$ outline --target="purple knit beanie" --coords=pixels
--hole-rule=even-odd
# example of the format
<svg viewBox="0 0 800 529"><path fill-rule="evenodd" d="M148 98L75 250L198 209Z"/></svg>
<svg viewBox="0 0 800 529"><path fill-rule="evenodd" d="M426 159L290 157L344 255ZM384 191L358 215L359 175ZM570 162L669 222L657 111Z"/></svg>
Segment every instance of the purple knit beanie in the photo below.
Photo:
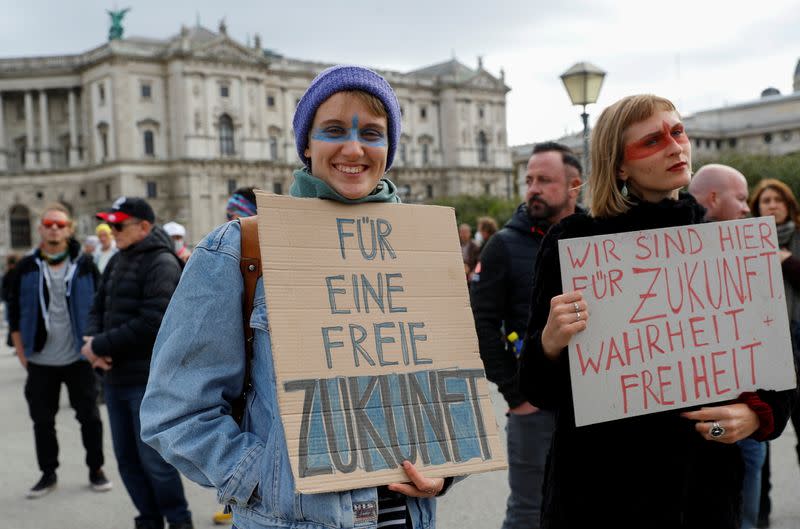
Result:
<svg viewBox="0 0 800 529"><path fill-rule="evenodd" d="M296 147L299 157L306 167L310 167L310 161L305 155L309 134L317 108L327 99L337 92L355 90L366 92L376 97L383 103L388 115L388 147L386 171L391 168L401 129L401 115L399 102L392 88L384 78L371 70L362 67L349 65L339 65L324 70L313 80L297 106L293 120Z"/></svg>

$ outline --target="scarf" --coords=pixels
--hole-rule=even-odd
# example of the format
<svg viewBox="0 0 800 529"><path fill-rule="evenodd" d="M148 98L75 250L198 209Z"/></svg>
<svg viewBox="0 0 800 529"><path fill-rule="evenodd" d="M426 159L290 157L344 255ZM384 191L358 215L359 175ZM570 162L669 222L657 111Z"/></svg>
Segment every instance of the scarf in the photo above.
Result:
<svg viewBox="0 0 800 529"><path fill-rule="evenodd" d="M69 255L69 249L67 249L62 252L52 255L47 253L43 251L40 252L41 257L50 265L56 265L62 263Z"/></svg>
<svg viewBox="0 0 800 529"><path fill-rule="evenodd" d="M796 230L796 226L793 220L789 220L784 223L776 226L777 230L777 234L780 247L788 247Z"/></svg>
<svg viewBox="0 0 800 529"><path fill-rule="evenodd" d="M290 195L299 198L313 198L328 199L347 204L355 204L371 202L384 202L397 203L401 202L397 192L397 186L387 178L381 178L376 187L369 195L356 199L349 199L341 195L322 180L312 175L305 169L298 169L293 172L294 180L290 188Z"/></svg>

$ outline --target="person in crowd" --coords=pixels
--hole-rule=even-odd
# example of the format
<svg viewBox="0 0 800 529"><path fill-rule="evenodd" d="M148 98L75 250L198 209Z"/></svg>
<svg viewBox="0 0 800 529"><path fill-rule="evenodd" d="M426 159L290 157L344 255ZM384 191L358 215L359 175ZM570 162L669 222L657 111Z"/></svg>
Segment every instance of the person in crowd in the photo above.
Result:
<svg viewBox="0 0 800 529"><path fill-rule="evenodd" d="M192 522L179 473L141 439L139 413L149 374L153 345L162 319L181 274L181 264L174 252L171 239L155 222L155 215L150 204L141 198L119 197L109 210L96 214L114 230L118 251L108 264L93 302L81 352L95 368L105 371L104 395L108 412L114 450L120 474L138 514L135 519L135 529L163 529L165 517L171 529L192 529Z"/></svg>
<svg viewBox="0 0 800 529"><path fill-rule="evenodd" d="M489 240L498 230L497 222L491 217L485 216L477 219L476 243L483 249Z"/></svg>
<svg viewBox="0 0 800 529"><path fill-rule="evenodd" d="M705 221L726 221L744 218L751 212L747 202L748 196L748 188L745 176L734 168L719 164L709 164L700 168L692 177L688 191L706 211ZM749 437L737 442L741 450L744 467L742 494L742 522L741 529L751 529L756 526L759 510L762 468L766 457L766 442L761 442Z"/></svg>
<svg viewBox="0 0 800 529"><path fill-rule="evenodd" d="M107 223L99 223L95 230L96 234L100 242L100 246L96 249L94 256L95 263L100 273L102 274L111 258L117 251L116 243L113 236L111 228Z"/></svg>
<svg viewBox="0 0 800 529"><path fill-rule="evenodd" d="M776 179L761 179L750 194L749 205L754 217L772 215L776 223L784 285L795 362L796 368L800 363L800 236L797 231L800 227L800 208L794 194L786 184ZM763 470L759 517L759 527L768 527L771 504L769 497L770 484L770 462L768 455ZM800 406L795 405L791 415L791 419L795 432L800 432ZM795 447L800 462L800 440Z"/></svg>
<svg viewBox="0 0 800 529"><path fill-rule="evenodd" d="M0 290L0 299L4 305L4 316L7 324L9 320L8 303L14 275L14 270L19 259L19 256L13 253L11 253L6 256L6 264L4 273L2 279L2 290ZM10 326L7 333L6 344L9 347L13 347L13 342L11 336ZM12 352L12 354L16 354L16 352Z"/></svg>
<svg viewBox="0 0 800 529"><path fill-rule="evenodd" d="M15 269L8 299L10 329L13 343L21 365L27 369L25 395L33 424L35 447L41 478L26 494L32 499L44 496L56 488L59 449L54 420L58 411L62 384L67 387L70 403L81 426L81 435L86 454L85 461L89 469L89 482L92 490L100 492L111 490L112 485L103 472L104 461L101 418L96 402L97 398L95 376L89 363L80 354L83 332L87 328L89 311L96 288L98 273L91 256L81 252L81 245L73 236L73 223L68 209L63 204L53 203L44 209L38 228L41 242L35 251L21 259Z"/></svg>
<svg viewBox="0 0 800 529"><path fill-rule="evenodd" d="M185 263L186 263L191 255L191 251L186 247L185 240L186 231L184 226L176 222L172 221L167 223L163 227L164 231L169 235L173 242L173 249L177 256Z"/></svg>
<svg viewBox="0 0 800 529"><path fill-rule="evenodd" d="M482 250L479 262L471 280L471 301L480 348L487 378L497 385L508 406L506 425L510 490L503 529L538 529L545 465L554 426L554 413L533 406L521 393L516 385L517 363L527 322L533 282L534 263L542 238L551 225L574 213L581 183L581 165L569 148L558 143L548 142L535 145L527 166L525 202L518 206L515 213L502 230L488 240Z"/></svg>
<svg viewBox="0 0 800 529"><path fill-rule="evenodd" d="M466 277L469 280L477 264L480 251L480 246L476 244L472 237L472 229L470 225L466 223L462 223L458 228L460 244Z"/></svg>
<svg viewBox="0 0 800 529"><path fill-rule="evenodd" d="M591 136L590 215L575 214L552 227L542 242L537 262L529 323L520 368L520 393L534 405L556 411L557 417L544 488L542 528L553 529L568 527L738 528L740 524L743 464L736 441L750 437L760 441L780 435L788 419L795 391L760 391L740 394L736 400L688 411L669 411L580 427L575 425L567 346L571 338L591 325L591 309L579 290L562 292L558 242L562 239L702 223L705 211L690 195L678 193L690 182L691 146L673 103L663 98L647 94L622 98L602 112Z"/></svg>
<svg viewBox="0 0 800 529"><path fill-rule="evenodd" d="M82 251L85 254L92 256L100 245L99 238L94 235L88 235L84 241Z"/></svg>
<svg viewBox="0 0 800 529"><path fill-rule="evenodd" d="M257 214L256 199L253 187L243 187L236 190L229 199L226 206L226 216L229 221L241 218L253 216Z"/></svg>
<svg viewBox="0 0 800 529"><path fill-rule="evenodd" d="M426 477L408 461L402 465L411 482L332 493L296 494L273 376L251 376L252 388L241 427L231 415L231 403L241 392L246 370L242 307L243 281L239 267L240 225L235 220L217 228L196 246L160 330L153 359L152 374L142 408L142 437L191 479L217 488L220 500L233 508L233 524L239 529L278 527L301 527L308 529L363 527L423 528L435 526L435 500L452 480ZM296 170L290 192L293 197L325 199L348 205L372 202L398 203L397 186L383 175L392 165L400 134L401 114L398 101L388 81L370 70L355 66L335 66L320 73L311 83L296 108L293 125L297 150L305 168ZM272 351L262 279L257 280L255 307L249 323L255 334L251 373L263 373L272 369Z"/></svg>
<svg viewBox="0 0 800 529"><path fill-rule="evenodd" d="M705 221L724 221L740 219L748 216L750 212L748 204L748 186L745 176L733 167L720 164L708 164L700 168L693 176L687 191L706 209Z"/></svg>

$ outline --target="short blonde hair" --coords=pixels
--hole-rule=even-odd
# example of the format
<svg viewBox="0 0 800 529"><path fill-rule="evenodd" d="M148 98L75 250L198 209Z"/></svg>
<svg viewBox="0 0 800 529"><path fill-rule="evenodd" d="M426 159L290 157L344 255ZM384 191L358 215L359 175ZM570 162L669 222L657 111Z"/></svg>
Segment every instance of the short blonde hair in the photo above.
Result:
<svg viewBox="0 0 800 529"><path fill-rule="evenodd" d="M658 111L676 111L674 104L665 98L648 94L625 97L603 110L592 132L591 145L591 172L589 176L589 204L591 214L596 217L612 217L625 213L632 205L621 192L621 183L618 179L618 173L624 157L624 133L630 125L643 121Z"/></svg>
<svg viewBox="0 0 800 529"><path fill-rule="evenodd" d="M97 225L95 229L95 233L98 235L102 233L112 234L111 233L111 229L109 225L105 223L101 223Z"/></svg>
<svg viewBox="0 0 800 529"><path fill-rule="evenodd" d="M73 222L71 213L67 206L60 202L50 202L42 211L41 218L44 219L48 212L55 211L61 212L65 214L68 220L70 227L73 225Z"/></svg>

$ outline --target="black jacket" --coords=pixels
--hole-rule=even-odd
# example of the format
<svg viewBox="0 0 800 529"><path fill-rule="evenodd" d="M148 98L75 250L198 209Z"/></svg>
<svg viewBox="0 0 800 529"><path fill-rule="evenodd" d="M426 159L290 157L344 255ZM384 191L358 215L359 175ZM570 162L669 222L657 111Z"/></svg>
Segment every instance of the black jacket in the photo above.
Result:
<svg viewBox="0 0 800 529"><path fill-rule="evenodd" d="M552 228L542 243L537 263L528 334L520 366L520 390L536 406L557 410L556 425L545 478L541 528L546 529L579 527L652 528L716 528L733 529L739 527L743 465L738 445L708 442L696 432L693 422L679 416L680 411L670 411L575 428L567 349L555 363L545 358L541 343L541 332L547 320L551 298L562 292L557 242L561 239L700 223L705 211L687 194L677 201L667 200L657 204L639 203L625 214L606 219L596 219L583 215L573 215ZM778 437L785 427L796 393L792 392L758 391L759 398L771 406L775 428L769 438Z"/></svg>
<svg viewBox="0 0 800 529"><path fill-rule="evenodd" d="M526 400L519 391L516 383L517 363L512 344L505 338L512 332L516 332L522 339L527 321L533 282L533 267L541 241L550 225L545 221L532 219L529 215L525 204L521 204L503 228L490 238L480 255L480 260L470 284L471 303L479 342L480 353L488 379L497 385L499 390L511 408L518 406Z"/></svg>
<svg viewBox="0 0 800 529"><path fill-rule="evenodd" d="M157 225L144 240L120 251L112 257L104 271L90 314L88 334L94 336L93 351L97 356L110 356L113 361L112 369L106 373L106 380L112 384L147 384L153 345L164 314L181 275L181 266L177 257L173 252L171 238Z"/></svg>

